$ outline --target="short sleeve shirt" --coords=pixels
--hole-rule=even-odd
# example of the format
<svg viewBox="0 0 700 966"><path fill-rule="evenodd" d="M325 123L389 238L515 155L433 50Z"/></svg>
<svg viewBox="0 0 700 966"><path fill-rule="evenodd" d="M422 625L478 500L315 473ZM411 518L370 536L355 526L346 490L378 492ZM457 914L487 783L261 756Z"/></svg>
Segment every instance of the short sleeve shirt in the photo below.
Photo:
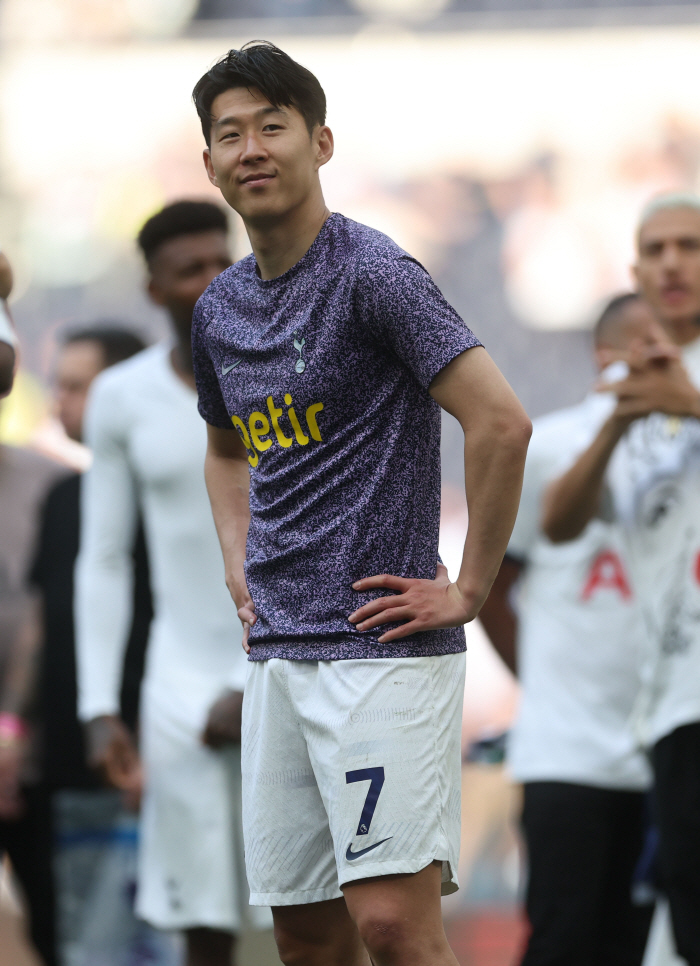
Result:
<svg viewBox="0 0 700 966"><path fill-rule="evenodd" d="M508 756L511 773L518 781L566 781L603 787L633 790L649 787L649 771L631 721L641 686L640 667L646 640L619 526L600 519L592 520L577 539L553 545L541 531L543 495L551 481L567 471L580 454L586 450L615 406L611 394L592 393L580 404L535 420L525 470L522 500L508 553L522 560L525 565L518 595L518 649L522 699L509 741Z"/></svg>
<svg viewBox="0 0 700 966"><path fill-rule="evenodd" d="M246 447L251 476L246 578L258 619L251 632L251 659L348 659L439 655L465 650L463 628L433 630L381 645L377 638L392 625L362 633L349 623L349 614L381 593L353 591L353 581L380 573L432 579L437 571L440 500L440 409L427 390L432 380L456 355L481 344L439 292L424 268L384 235L335 213L328 218L306 255L284 275L262 281L252 254L217 277L197 304L193 327L193 352L201 415L213 426L237 429Z"/></svg>

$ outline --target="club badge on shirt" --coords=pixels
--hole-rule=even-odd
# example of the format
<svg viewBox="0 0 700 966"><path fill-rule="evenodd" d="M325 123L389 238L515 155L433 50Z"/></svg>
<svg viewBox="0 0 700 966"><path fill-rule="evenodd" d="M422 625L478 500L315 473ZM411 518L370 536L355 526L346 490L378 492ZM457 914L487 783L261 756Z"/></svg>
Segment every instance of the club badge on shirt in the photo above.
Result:
<svg viewBox="0 0 700 966"><path fill-rule="evenodd" d="M304 338L299 339L299 333L295 332L294 344L294 348L299 352L299 357L296 361L295 366L295 370L298 374L302 374L305 370L306 364L302 356L303 347L304 347L306 343Z"/></svg>

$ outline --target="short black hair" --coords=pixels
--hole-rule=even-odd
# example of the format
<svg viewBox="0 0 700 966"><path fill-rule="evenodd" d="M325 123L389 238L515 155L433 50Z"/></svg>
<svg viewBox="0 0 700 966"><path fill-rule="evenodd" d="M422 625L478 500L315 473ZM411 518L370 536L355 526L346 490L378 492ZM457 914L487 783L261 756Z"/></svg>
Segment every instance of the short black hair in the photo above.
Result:
<svg viewBox="0 0 700 966"><path fill-rule="evenodd" d="M326 97L320 83L313 74L272 43L262 40L247 42L241 49L232 49L201 77L195 86L192 95L201 123L205 140L210 146L212 121L211 108L216 97L223 92L240 87L258 90L274 107L293 106L302 114L310 134L317 124L324 125L326 118Z"/></svg>
<svg viewBox="0 0 700 966"><path fill-rule="evenodd" d="M622 319L626 308L633 303L641 300L642 296L634 291L614 296L605 306L594 327L594 342L596 346L604 344L610 339L613 329Z"/></svg>
<svg viewBox="0 0 700 966"><path fill-rule="evenodd" d="M206 201L182 200L168 205L147 220L140 230L137 241L146 260L150 264L157 250L166 242L180 236L215 230L220 230L226 233L229 227L226 214L217 204Z"/></svg>
<svg viewBox="0 0 700 966"><path fill-rule="evenodd" d="M106 322L83 328L70 329L63 336L62 342L64 346L80 342L93 342L99 345L103 353L105 368L129 358L146 348L146 342L134 331L122 326L118 323Z"/></svg>

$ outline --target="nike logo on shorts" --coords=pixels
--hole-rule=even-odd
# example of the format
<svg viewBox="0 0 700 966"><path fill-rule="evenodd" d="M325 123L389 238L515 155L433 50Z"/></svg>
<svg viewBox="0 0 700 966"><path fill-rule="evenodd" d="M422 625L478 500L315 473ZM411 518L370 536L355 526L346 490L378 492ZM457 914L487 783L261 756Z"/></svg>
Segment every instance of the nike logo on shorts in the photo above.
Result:
<svg viewBox="0 0 700 966"><path fill-rule="evenodd" d="M346 858L348 861L352 861L362 856L375 849L379 846L394 836L391 836L359 851L355 852L352 851L352 843L348 845L346 853Z"/></svg>
<svg viewBox="0 0 700 966"><path fill-rule="evenodd" d="M240 364L241 360L237 360L237 361L228 366L221 365L221 371L222 375L226 375L233 369Z"/></svg>

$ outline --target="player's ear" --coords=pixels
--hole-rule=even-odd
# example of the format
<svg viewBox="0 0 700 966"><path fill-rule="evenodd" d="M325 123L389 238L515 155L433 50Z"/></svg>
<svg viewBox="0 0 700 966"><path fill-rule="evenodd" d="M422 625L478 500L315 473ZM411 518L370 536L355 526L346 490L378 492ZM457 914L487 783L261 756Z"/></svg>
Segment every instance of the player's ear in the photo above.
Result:
<svg viewBox="0 0 700 966"><path fill-rule="evenodd" d="M334 139L331 129L325 125L321 125L314 133L314 139L316 143L316 159L318 168L326 164L332 158L334 151Z"/></svg>
<svg viewBox="0 0 700 966"><path fill-rule="evenodd" d="M203 151L203 156L204 164L209 180L215 187L219 187L218 181L214 169L211 158L210 148L207 146Z"/></svg>
<svg viewBox="0 0 700 966"><path fill-rule="evenodd" d="M147 289L149 297L154 304L161 306L165 306L166 302L165 296L160 287L153 277L151 277L148 282Z"/></svg>

